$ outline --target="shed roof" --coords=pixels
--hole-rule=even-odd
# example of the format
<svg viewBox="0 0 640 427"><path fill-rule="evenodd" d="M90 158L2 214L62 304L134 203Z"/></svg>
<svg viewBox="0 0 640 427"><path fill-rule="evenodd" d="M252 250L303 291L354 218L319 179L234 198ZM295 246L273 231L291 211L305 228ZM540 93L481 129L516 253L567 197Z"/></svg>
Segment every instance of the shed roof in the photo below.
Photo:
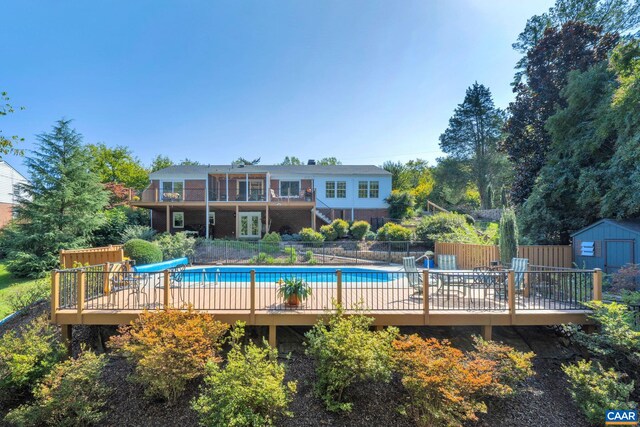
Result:
<svg viewBox="0 0 640 427"><path fill-rule="evenodd" d="M608 223L618 227L623 228L631 232L640 233L640 219L614 220L616 219L602 219L571 234L571 238L572 237L594 227L604 223Z"/></svg>

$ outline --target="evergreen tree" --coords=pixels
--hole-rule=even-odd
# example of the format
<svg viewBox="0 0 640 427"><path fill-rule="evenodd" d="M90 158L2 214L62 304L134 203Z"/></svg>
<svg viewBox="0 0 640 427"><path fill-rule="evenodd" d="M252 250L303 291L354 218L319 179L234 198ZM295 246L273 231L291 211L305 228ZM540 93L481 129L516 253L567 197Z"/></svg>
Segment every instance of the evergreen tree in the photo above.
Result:
<svg viewBox="0 0 640 427"><path fill-rule="evenodd" d="M449 122L449 126L440 137L440 148L457 160L468 161L471 167L472 179L480 195L481 208L486 209L490 204L488 188L499 174L500 158L504 156L498 152L498 145L504 120L502 111L495 107L490 90L483 85L476 82L468 88L463 103L459 104Z"/></svg>
<svg viewBox="0 0 640 427"><path fill-rule="evenodd" d="M512 258L517 257L518 247L518 231L515 214L512 208L508 208L503 211L500 221L499 230L499 242L500 258L503 265L511 264Z"/></svg>
<svg viewBox="0 0 640 427"><path fill-rule="evenodd" d="M4 237L8 253L8 268L14 275L25 277L39 277L58 265L58 253L60 249L77 248L87 245L93 231L103 223L104 217L101 213L108 201L108 195L101 184L97 175L91 170L92 162L87 149L82 144L82 136L69 126L71 120L59 120L50 133L44 133L38 136L38 149L29 157L25 161L29 171L30 183L18 187L17 219Z"/></svg>

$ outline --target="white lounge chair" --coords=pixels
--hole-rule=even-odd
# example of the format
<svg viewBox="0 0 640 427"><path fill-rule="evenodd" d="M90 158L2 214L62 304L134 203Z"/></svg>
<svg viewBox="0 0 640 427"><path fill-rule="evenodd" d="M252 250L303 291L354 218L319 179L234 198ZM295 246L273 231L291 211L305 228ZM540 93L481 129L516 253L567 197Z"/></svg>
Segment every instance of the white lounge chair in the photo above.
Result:
<svg viewBox="0 0 640 427"><path fill-rule="evenodd" d="M422 277L420 272L418 270L415 261L414 257L403 257L403 269L407 277L408 283L411 288L415 290L415 293L421 294L423 289Z"/></svg>

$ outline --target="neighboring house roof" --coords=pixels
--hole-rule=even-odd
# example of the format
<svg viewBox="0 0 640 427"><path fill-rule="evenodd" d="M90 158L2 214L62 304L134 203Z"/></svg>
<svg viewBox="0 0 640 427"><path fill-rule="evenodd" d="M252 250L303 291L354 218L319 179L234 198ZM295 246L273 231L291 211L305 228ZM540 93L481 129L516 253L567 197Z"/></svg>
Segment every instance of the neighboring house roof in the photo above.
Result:
<svg viewBox="0 0 640 427"><path fill-rule="evenodd" d="M14 174L18 175L19 179L23 180L27 182L29 180L16 169L7 162L3 160L0 160L0 166L4 165L12 170Z"/></svg>
<svg viewBox="0 0 640 427"><path fill-rule="evenodd" d="M635 233L640 233L640 219L619 220L609 219L603 219L598 221L571 234L571 238L572 237L603 223L608 223L619 227Z"/></svg>
<svg viewBox="0 0 640 427"><path fill-rule="evenodd" d="M15 204L17 200L15 192L17 184L24 183L28 183L28 180L19 172L4 160L0 160L0 203Z"/></svg>
<svg viewBox="0 0 640 427"><path fill-rule="evenodd" d="M174 165L149 174L151 179L160 179L164 177L172 177L177 175L188 176L200 176L210 173L230 174L255 173L291 174L308 175L368 175L391 176L389 172L377 166L371 165L249 165L241 166L219 165Z"/></svg>

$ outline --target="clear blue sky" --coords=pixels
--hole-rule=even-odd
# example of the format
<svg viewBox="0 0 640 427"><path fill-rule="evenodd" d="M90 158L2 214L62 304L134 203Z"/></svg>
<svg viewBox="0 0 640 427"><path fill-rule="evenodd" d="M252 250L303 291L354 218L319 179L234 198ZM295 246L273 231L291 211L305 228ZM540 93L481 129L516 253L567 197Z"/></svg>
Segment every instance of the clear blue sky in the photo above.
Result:
<svg viewBox="0 0 640 427"><path fill-rule="evenodd" d="M511 47L529 16L546 11L553 1L530 0L408 1L136 1L2 1L0 89L8 91L14 104L27 108L0 120L2 132L25 137L24 149L33 147L34 135L47 130L59 117L73 118L86 143L103 142L109 145L127 145L147 165L156 154L165 154L177 161L186 157L206 163L227 164L239 156L250 158L261 157L264 164L279 162L288 154L305 160L335 155L346 164L380 164L387 159L404 161L421 156L433 163L440 154L437 140L468 86L477 80L491 88L497 105L504 108L513 97L510 85L518 55ZM21 159L7 157L8 161L24 172Z"/></svg>

